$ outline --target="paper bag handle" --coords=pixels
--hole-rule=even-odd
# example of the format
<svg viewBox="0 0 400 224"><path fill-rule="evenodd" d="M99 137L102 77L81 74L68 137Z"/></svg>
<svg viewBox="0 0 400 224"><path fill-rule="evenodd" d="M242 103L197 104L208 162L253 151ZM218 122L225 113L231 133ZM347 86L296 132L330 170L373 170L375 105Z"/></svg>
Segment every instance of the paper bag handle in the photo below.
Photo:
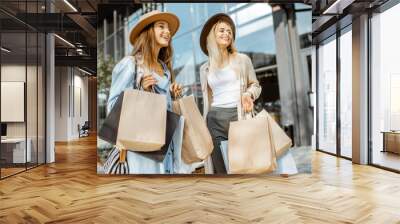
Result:
<svg viewBox="0 0 400 224"><path fill-rule="evenodd" d="M188 89L189 87L189 85L186 85L182 86L182 92L178 94L179 95L175 97L176 101L177 99L181 99L185 94L182 94L183 91L184 93L183 89L186 88ZM187 91L186 89L185 93Z"/></svg>

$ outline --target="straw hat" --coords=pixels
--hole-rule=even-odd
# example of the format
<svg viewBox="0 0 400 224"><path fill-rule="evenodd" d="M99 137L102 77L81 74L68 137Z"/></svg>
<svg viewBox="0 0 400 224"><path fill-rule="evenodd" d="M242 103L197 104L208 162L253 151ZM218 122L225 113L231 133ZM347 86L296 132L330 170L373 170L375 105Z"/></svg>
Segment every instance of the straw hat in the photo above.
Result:
<svg viewBox="0 0 400 224"><path fill-rule="evenodd" d="M150 24L157 21L162 20L167 22L169 26L171 37L176 33L179 27L180 23L178 17L174 14L167 12L161 12L157 10L155 10L142 15L137 23L133 28L130 33L130 43L133 45L136 40L144 28Z"/></svg>
<svg viewBox="0 0 400 224"><path fill-rule="evenodd" d="M201 32L200 39L200 45L203 52L207 55L208 55L207 44L207 37L210 31L214 24L215 24L220 20L222 20L226 22L231 26L233 35L233 39L235 39L235 25L233 21L230 17L230 16L224 13L218 13L208 19L203 28Z"/></svg>

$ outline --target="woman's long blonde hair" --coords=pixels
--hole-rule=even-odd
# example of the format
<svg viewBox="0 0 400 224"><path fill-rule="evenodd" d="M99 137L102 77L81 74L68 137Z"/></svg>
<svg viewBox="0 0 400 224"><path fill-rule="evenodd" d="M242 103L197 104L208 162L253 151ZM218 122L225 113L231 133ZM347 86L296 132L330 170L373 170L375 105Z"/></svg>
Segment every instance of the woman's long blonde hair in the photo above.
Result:
<svg viewBox="0 0 400 224"><path fill-rule="evenodd" d="M165 63L171 74L172 81L174 78L172 67L173 53L172 43L171 42L172 38L170 39L167 47L162 47L157 56L156 47L156 43L157 45L154 28L154 22L145 27L138 37L133 46L134 50L133 49L132 55L136 57L140 56L143 61L144 66L151 70L156 70L158 67L158 59Z"/></svg>
<svg viewBox="0 0 400 224"><path fill-rule="evenodd" d="M222 53L221 49L219 48L216 40L215 31L216 27L221 23L225 23L229 25L230 27L230 24L224 20L222 19L213 25L207 37L207 47L208 55L210 66L210 71L214 71L222 66L223 62ZM229 60L231 60L232 56L236 56L237 50L235 46L234 39L232 35L231 42L231 43L227 48ZM233 30L232 26L231 29Z"/></svg>

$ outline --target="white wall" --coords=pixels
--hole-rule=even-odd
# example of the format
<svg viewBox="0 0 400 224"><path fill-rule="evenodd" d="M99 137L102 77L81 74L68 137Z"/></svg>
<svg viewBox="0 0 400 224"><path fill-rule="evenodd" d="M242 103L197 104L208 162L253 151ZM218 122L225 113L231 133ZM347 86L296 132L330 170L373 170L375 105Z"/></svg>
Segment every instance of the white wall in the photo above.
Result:
<svg viewBox="0 0 400 224"><path fill-rule="evenodd" d="M78 124L83 125L88 119L88 78L84 76L79 70L69 67L56 67L56 75L55 108L55 127L56 131L55 136L55 141L70 141L79 138L78 131ZM79 106L81 106L81 112Z"/></svg>
<svg viewBox="0 0 400 224"><path fill-rule="evenodd" d="M44 76L41 66L31 65L25 66L25 64L3 64L1 67L1 82L24 82L26 85L26 107L22 106L21 111L24 115L26 111L26 121L18 122L7 122L7 137L12 138L24 138L25 134L29 140L30 138L33 162L36 162L36 158L39 159L38 163L44 163L44 153L45 141L44 137L45 133L44 126L45 126L44 113L44 93L45 93L43 80ZM0 109L3 111L10 110L13 108L5 107ZM20 90L23 94L25 90ZM2 95L2 98L7 96ZM13 111L6 111L9 112Z"/></svg>
<svg viewBox="0 0 400 224"><path fill-rule="evenodd" d="M6 64L1 66L1 81L8 82L26 82L25 78L27 73L28 80L27 89L27 122L7 122L7 137L25 137L25 126L28 125L28 136L33 135L36 137L37 116L36 111L36 107L39 106L39 108L44 105L37 105L38 102L37 97L36 86L37 82L36 77L36 66L28 66L16 64ZM1 108L1 110L6 110L10 108ZM41 74L41 68L38 73Z"/></svg>
<svg viewBox="0 0 400 224"><path fill-rule="evenodd" d="M56 67L55 70L55 128L55 141L68 141L68 115L69 117L68 110L68 102L69 98L68 94L69 78L68 73L69 75L69 69L66 67Z"/></svg>
<svg viewBox="0 0 400 224"><path fill-rule="evenodd" d="M75 102L71 102L71 106L73 106L73 108L71 108L71 117L72 115L71 124L71 130L70 134L72 135L72 139L78 137L78 127L77 129L78 124L83 125L85 121L88 121L88 82L87 77L83 77L79 75L76 75L76 69L75 71L73 87L73 88L70 89L74 91L73 92L71 97L74 101Z"/></svg>
<svg viewBox="0 0 400 224"><path fill-rule="evenodd" d="M9 65L2 65L1 68L1 81L12 81L25 82L26 68L28 71L32 70L32 66L25 67L25 65L11 64L7 64ZM25 137L25 123L23 122L9 122L11 123L7 123L7 136L10 137ZM7 110L7 108L1 108L1 110Z"/></svg>

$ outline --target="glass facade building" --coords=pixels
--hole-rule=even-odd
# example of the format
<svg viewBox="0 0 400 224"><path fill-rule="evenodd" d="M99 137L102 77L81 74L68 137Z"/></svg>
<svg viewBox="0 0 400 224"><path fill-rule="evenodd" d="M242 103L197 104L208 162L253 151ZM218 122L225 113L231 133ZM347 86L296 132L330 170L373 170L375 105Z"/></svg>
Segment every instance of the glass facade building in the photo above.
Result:
<svg viewBox="0 0 400 224"><path fill-rule="evenodd" d="M119 61L124 55L128 55L132 50L132 46L126 42L129 32L142 14L153 9L175 13L179 18L181 23L178 31L173 38L172 45L174 49L174 60L173 64L176 81L188 88L187 95L193 94L201 111L202 109L202 99L199 76L199 67L207 60L206 56L201 50L199 44L199 38L202 27L208 18L217 13L222 12L229 14L236 24L236 46L239 52L247 54L251 58L258 79L263 88L262 94L256 102L256 109L265 108L279 119L280 108L278 78L276 55L277 50L274 29L274 24L271 5L264 3L158 3L154 4L145 4L131 15L125 17L120 14L115 14L112 21L99 21L98 34L98 52L99 60L109 60L111 64ZM300 38L301 52L305 63L308 63L308 71L310 71L311 61L311 6L300 4L295 5L296 12L297 30ZM98 125L100 125L105 116L105 106L107 93L99 93L98 103L99 118Z"/></svg>

